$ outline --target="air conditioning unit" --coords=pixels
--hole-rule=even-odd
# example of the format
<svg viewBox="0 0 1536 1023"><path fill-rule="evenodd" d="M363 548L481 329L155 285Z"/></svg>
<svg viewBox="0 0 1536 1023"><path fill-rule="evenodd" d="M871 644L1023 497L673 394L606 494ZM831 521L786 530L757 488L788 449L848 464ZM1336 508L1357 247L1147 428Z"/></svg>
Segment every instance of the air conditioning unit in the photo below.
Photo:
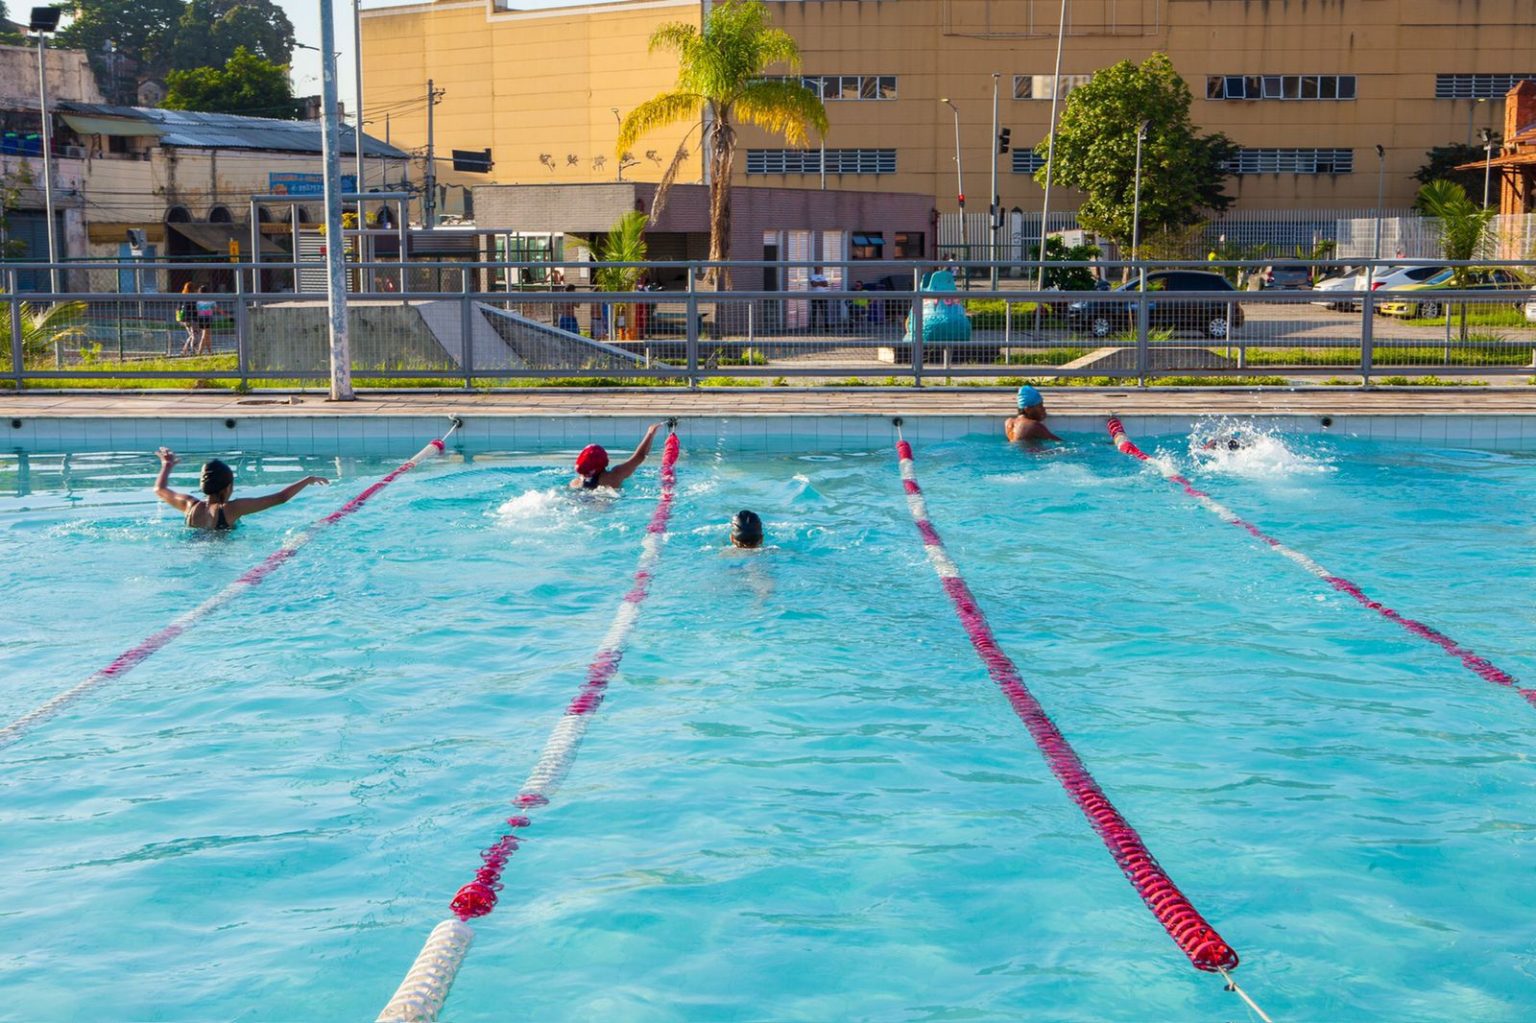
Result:
<svg viewBox="0 0 1536 1023"><path fill-rule="evenodd" d="M82 160L86 158L86 151L83 147L75 145L67 145L62 147L62 154L64 158Z"/></svg>

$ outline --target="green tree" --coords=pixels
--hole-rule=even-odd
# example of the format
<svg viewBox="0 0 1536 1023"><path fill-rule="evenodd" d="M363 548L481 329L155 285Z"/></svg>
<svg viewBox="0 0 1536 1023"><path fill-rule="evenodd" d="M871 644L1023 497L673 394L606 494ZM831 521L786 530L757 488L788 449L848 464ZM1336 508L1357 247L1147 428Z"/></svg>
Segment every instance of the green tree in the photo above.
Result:
<svg viewBox="0 0 1536 1023"><path fill-rule="evenodd" d="M286 67L253 55L243 47L237 47L234 54L223 67L207 67L171 72L167 77L168 90L164 106L170 109L205 111L289 119L297 119L298 115Z"/></svg>
<svg viewBox="0 0 1536 1023"><path fill-rule="evenodd" d="M13 28L8 16L7 9L5 3L0 3L0 44L9 45L26 45L30 42L24 35Z"/></svg>
<svg viewBox="0 0 1536 1023"><path fill-rule="evenodd" d="M172 57L173 66L179 70L221 66L230 60L241 45L252 54L278 65L290 65L295 40L293 27L284 10L270 0L190 0L177 22Z"/></svg>
<svg viewBox="0 0 1536 1023"><path fill-rule="evenodd" d="M1051 262L1091 262L1100 255L1100 249L1093 245L1081 245L1067 246L1061 238L1054 234L1046 237L1045 249L1044 288L1066 291L1092 291L1095 287L1097 280L1091 267L1074 267L1052 266ZM1039 259L1039 244L1029 245L1028 260L1033 261Z"/></svg>
<svg viewBox="0 0 1536 1023"><path fill-rule="evenodd" d="M1086 228L1130 246L1136 200L1136 158L1138 125L1147 122L1140 179L1140 235L1195 225L1210 212L1224 211L1234 200L1223 191L1227 163L1237 149L1222 133L1199 135L1190 117L1191 93L1165 53L1155 53L1139 65L1126 60L1095 73L1091 81L1071 91L1055 136L1054 183L1079 190L1086 195L1078 211L1079 222ZM1050 157L1049 135L1034 150L1043 160ZM1043 184L1046 170L1042 167L1035 178Z"/></svg>
<svg viewBox="0 0 1536 1023"><path fill-rule="evenodd" d="M1469 261L1476 257L1490 223L1498 211L1493 208L1485 208L1470 198L1462 185L1446 180L1437 180L1423 185L1417 195L1415 205L1439 221L1443 256L1448 261ZM1457 289L1472 286L1472 268L1467 266L1452 267L1451 284ZM1466 339L1468 331L1467 303L1458 303L1460 311L1460 331L1462 339Z"/></svg>
<svg viewBox="0 0 1536 1023"><path fill-rule="evenodd" d="M1479 195L1483 180L1482 170L1455 170L1460 165L1483 161L1486 154L1481 146L1458 143L1452 143L1430 149L1425 155L1425 162L1411 177L1423 185L1442 180L1458 184L1470 195L1476 190ZM1415 207L1421 209L1420 200L1416 199Z"/></svg>
<svg viewBox="0 0 1536 1023"><path fill-rule="evenodd" d="M770 13L761 0L723 0L711 9L701 33L694 25L674 22L659 26L648 41L652 53L659 49L674 51L680 63L676 87L638 105L621 123L615 151L629 151L641 136L664 125L703 118L703 142L708 160L710 191L710 260L730 259L730 195L738 122L755 125L796 145L808 144L811 128L824 137L829 125L821 99L797 81L767 80L762 74L777 63L798 70L800 59L798 46L788 33L770 26ZM687 135L663 178L651 213L658 217L666 193L687 153Z"/></svg>
<svg viewBox="0 0 1536 1023"><path fill-rule="evenodd" d="M177 24L184 10L183 0L77 0L72 4L59 4L74 15L74 21L57 35L58 46L86 51L98 81L107 83L107 99L118 103L134 103L137 81L163 78L173 67L171 55Z"/></svg>

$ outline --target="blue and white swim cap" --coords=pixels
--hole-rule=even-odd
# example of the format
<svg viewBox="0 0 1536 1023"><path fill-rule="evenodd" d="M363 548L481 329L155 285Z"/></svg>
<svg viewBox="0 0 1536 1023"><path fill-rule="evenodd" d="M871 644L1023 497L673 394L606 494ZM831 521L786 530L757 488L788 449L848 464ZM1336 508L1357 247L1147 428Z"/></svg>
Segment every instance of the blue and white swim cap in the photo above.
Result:
<svg viewBox="0 0 1536 1023"><path fill-rule="evenodd" d="M1017 406L1020 410L1043 404L1043 398L1041 394L1034 386L1024 385L1019 388L1017 396Z"/></svg>

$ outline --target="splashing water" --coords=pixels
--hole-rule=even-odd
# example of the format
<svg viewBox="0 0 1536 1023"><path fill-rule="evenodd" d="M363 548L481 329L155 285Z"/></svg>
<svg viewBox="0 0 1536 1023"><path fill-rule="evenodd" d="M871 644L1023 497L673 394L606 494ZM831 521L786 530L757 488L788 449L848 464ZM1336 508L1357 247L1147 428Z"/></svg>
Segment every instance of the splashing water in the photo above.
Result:
<svg viewBox="0 0 1536 1023"><path fill-rule="evenodd" d="M1276 478L1312 473L1327 473L1336 471L1330 461L1293 448L1282 433L1273 427L1262 427L1250 419L1216 417L1199 420L1191 431L1187 453L1193 469L1206 474L1259 478Z"/></svg>

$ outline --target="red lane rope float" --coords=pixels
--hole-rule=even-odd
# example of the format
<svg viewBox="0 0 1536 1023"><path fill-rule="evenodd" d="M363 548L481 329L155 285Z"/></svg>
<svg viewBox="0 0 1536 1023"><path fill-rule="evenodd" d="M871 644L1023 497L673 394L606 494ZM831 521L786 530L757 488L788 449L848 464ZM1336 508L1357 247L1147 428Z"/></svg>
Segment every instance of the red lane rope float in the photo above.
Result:
<svg viewBox="0 0 1536 1023"><path fill-rule="evenodd" d="M1208 510L1230 524L1242 529L1322 580L1338 591L1347 594L1363 606L1398 624L1410 633L1440 647L1479 677L1494 684L1515 689L1528 703L1536 707L1536 689L1520 687L1516 678L1427 624L1407 617L1371 598L1354 582L1336 575L1308 556L1287 546L1230 510L1193 484L1188 478L1164 466L1139 449L1127 436L1119 419L1113 416L1107 423L1108 431L1117 449L1126 455L1153 466L1167 479Z"/></svg>
<svg viewBox="0 0 1536 1023"><path fill-rule="evenodd" d="M38 707L0 729L0 748L13 742L29 729L50 717L92 689L121 677L179 636L199 620L262 581L321 532L357 511L378 492L405 473L445 450L445 441L459 426L458 420L442 438L433 440L412 458L372 484L335 511L323 517L211 597L177 618L168 625L122 653L108 665L71 688L60 692Z"/></svg>
<svg viewBox="0 0 1536 1023"><path fill-rule="evenodd" d="M529 812L549 802L574 761L581 741L621 663L627 638L646 598L665 539L673 504L680 444L676 434L668 435L660 468L661 493L647 529L630 590L625 594L609 630L588 667L585 679L550 733L540 757L512 803L520 812L505 819L506 830L480 854L482 864L471 881L460 888L449 904L455 918L442 921L434 930L378 1021L432 1021L441 1010L474 934L466 921L492 912L502 889L501 874L523 839L518 832L531 826Z"/></svg>
<svg viewBox="0 0 1536 1023"><path fill-rule="evenodd" d="M917 483L912 448L898 432L897 451L909 508L929 558L972 643L991 676L1029 732L1054 775L1087 818L1128 880L1167 932L1198 970L1224 973L1240 964L1238 955L1192 905L1148 851L1134 828L1117 811L1039 702L1027 689L1015 665L998 645L988 623L930 521L922 491Z"/></svg>

